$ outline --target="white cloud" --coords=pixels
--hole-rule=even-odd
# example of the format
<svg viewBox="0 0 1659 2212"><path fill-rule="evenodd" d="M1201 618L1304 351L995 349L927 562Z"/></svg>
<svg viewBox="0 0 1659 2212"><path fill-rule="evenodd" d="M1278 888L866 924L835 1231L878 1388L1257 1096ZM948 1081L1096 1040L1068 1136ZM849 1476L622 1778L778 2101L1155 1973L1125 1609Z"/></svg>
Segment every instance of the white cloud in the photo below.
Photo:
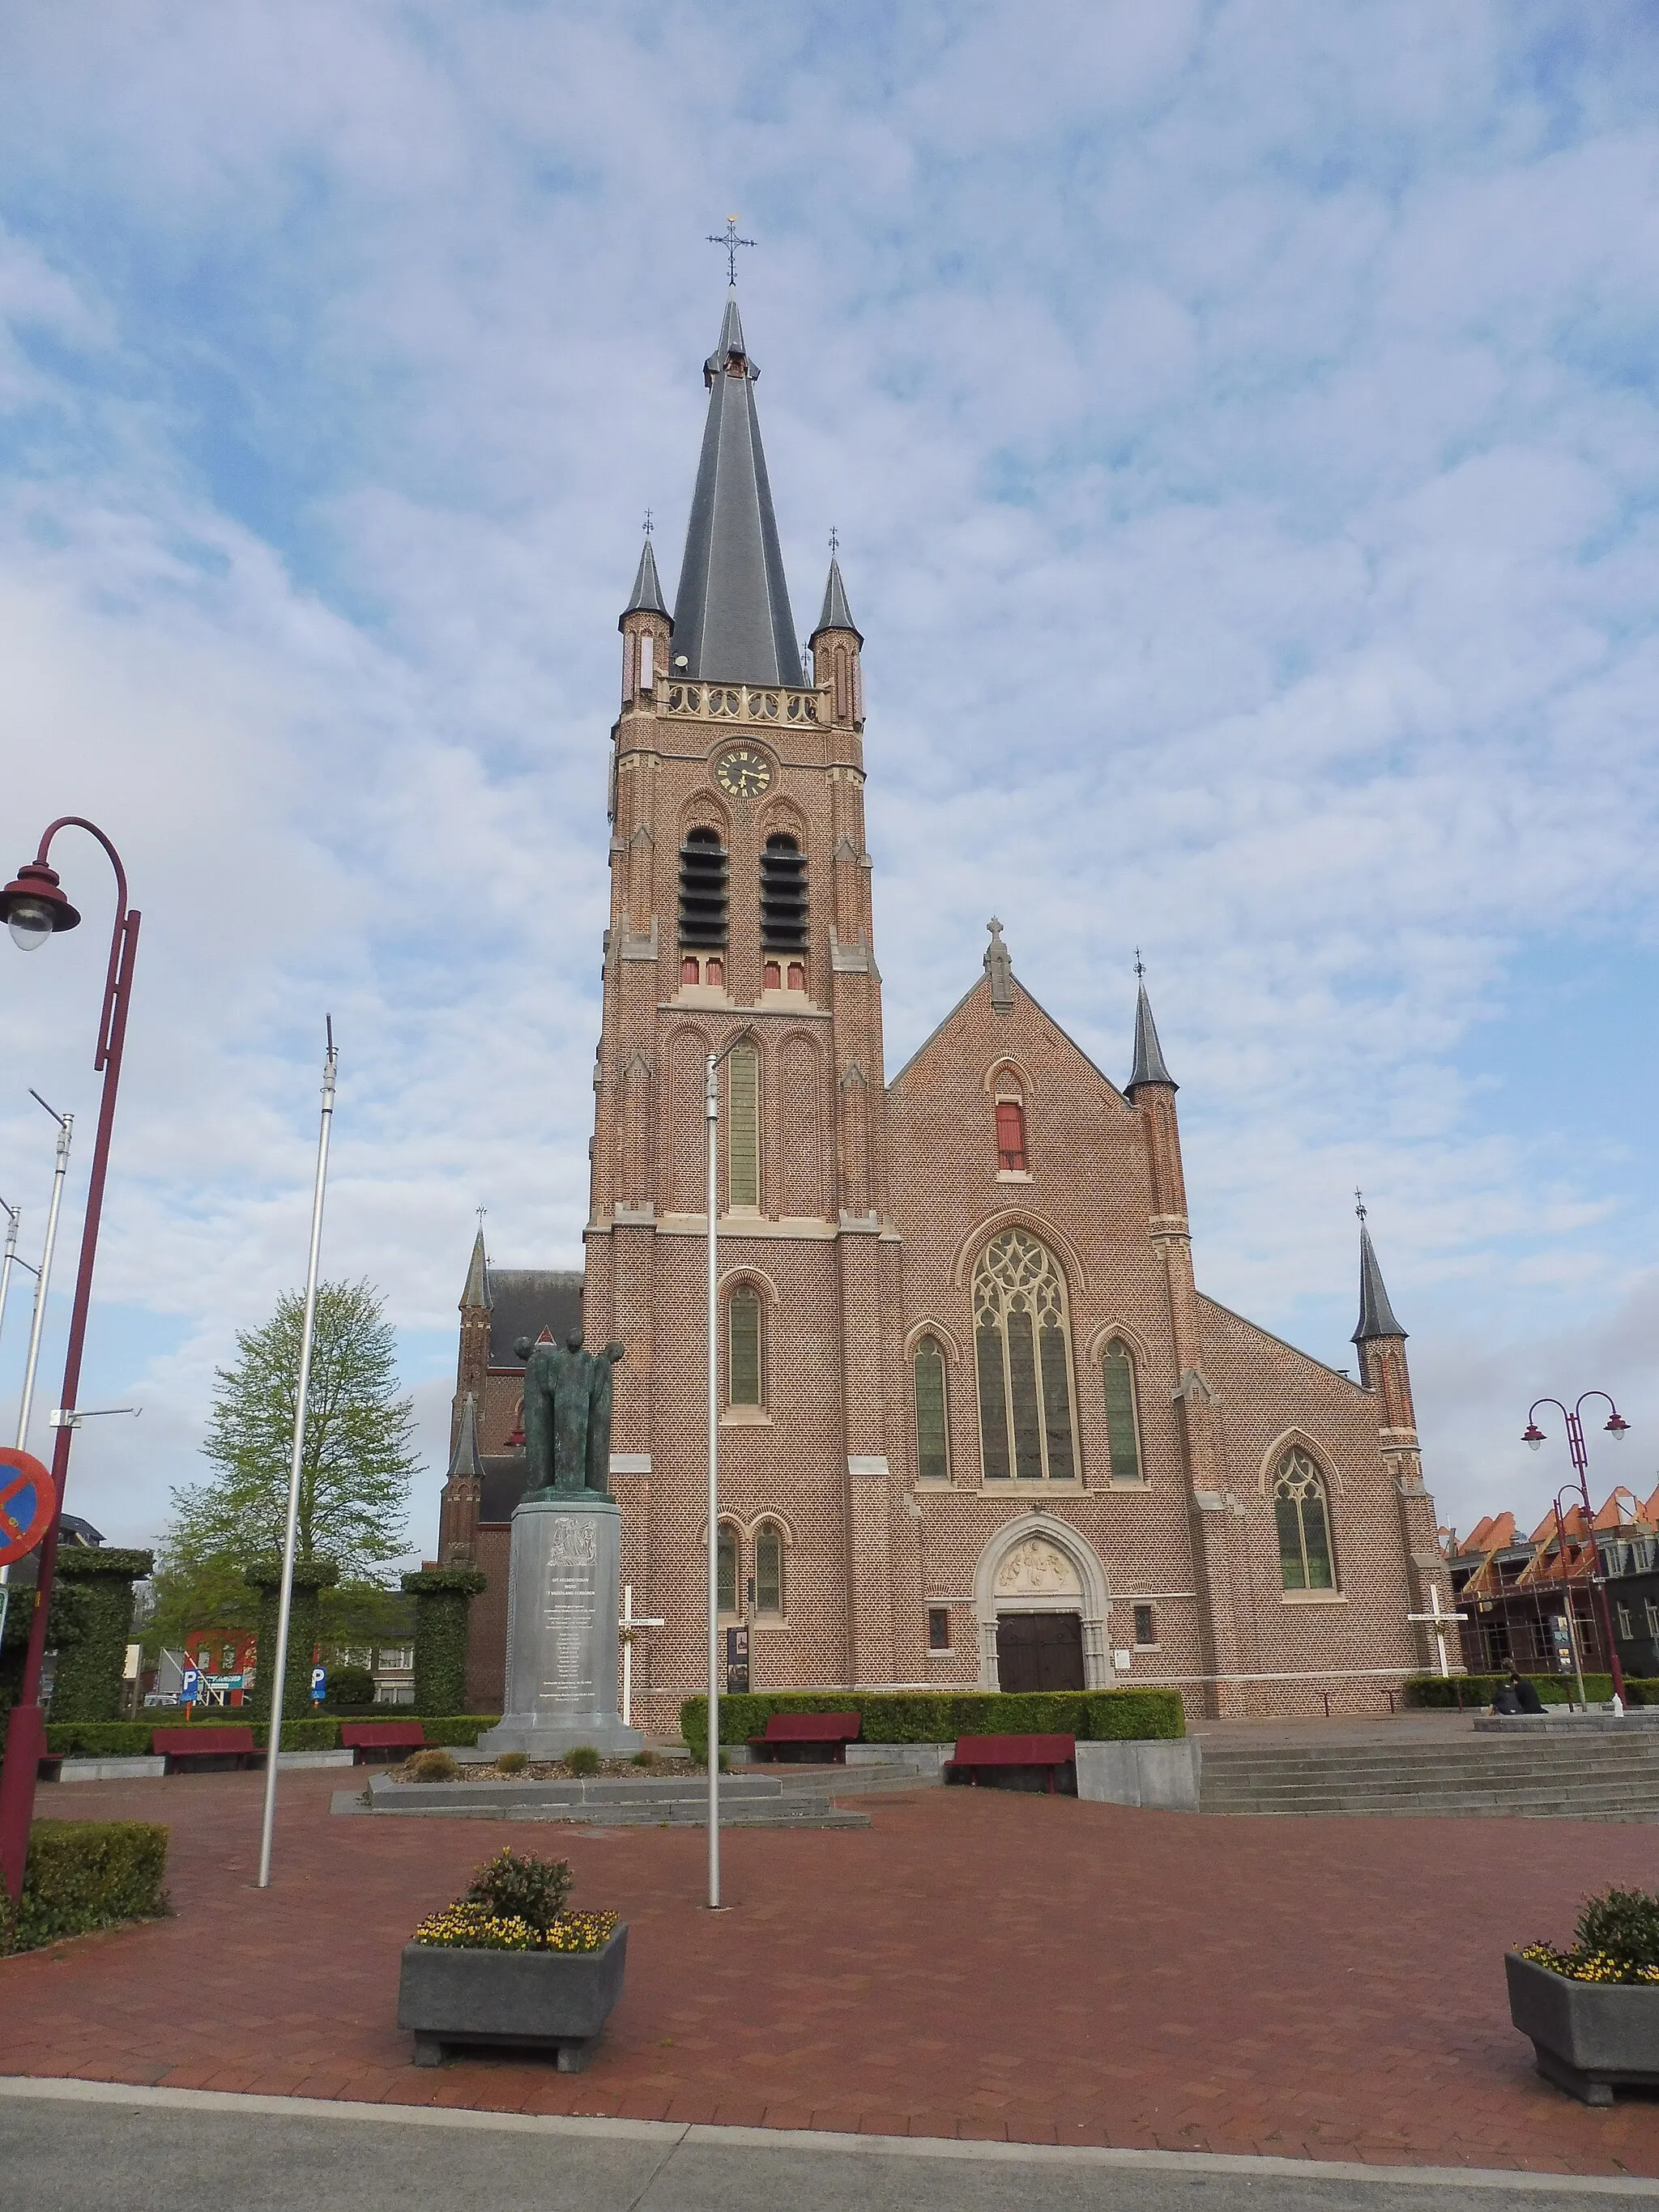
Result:
<svg viewBox="0 0 1659 2212"><path fill-rule="evenodd" d="M441 1355L477 1203L503 1260L575 1259L584 1206L617 611L647 504L671 586L699 431L726 210L763 242L741 274L798 621L812 618L832 520L867 646L871 830L893 1066L971 980L994 906L1025 980L1109 1071L1127 1061L1130 947L1143 944L1182 1099L1202 1280L1334 1359L1352 1322L1352 1183L1361 1181L1412 1352L1442 1510L1464 1522L1518 1482L1510 1420L1552 1355L1659 1413L1650 1333L1651 1178L1592 1094L1533 1099L1498 1034L1547 965L1584 942L1649 948L1655 934L1654 328L1659 272L1656 45L1638 11L1267 5L878 10L527 7L129 6L88 39L73 15L37 0L13 12L0 140L11 227L0 253L0 598L9 867L52 812L90 812L121 844L146 924L99 1291L135 1321L112 1389L146 1395L144 1422L77 1449L116 1534L143 1534L188 1455L214 1365L301 1268L321 1012L333 1011L345 1051L328 1261L387 1287L441 1450ZM91 1122L90 1036L109 912L98 858L60 848L87 927L31 963L0 963L0 1188L39 1206L49 1156L30 1081ZM1648 951L1618 951L1632 1022L1651 1022Z"/></svg>

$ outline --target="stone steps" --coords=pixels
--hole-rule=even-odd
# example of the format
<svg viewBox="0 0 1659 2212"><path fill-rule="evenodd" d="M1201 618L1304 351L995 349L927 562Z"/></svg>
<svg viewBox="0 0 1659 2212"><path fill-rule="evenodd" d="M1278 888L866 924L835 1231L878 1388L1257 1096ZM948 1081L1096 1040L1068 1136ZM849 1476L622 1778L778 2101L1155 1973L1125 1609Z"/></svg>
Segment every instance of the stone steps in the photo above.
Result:
<svg viewBox="0 0 1659 2212"><path fill-rule="evenodd" d="M1288 1815L1353 1814L1468 1817L1493 1816L1638 1820L1659 1820L1659 1739L1531 1735L1525 1741L1473 1735L1444 1743L1262 1745L1205 1743L1200 1808L1206 1812Z"/></svg>

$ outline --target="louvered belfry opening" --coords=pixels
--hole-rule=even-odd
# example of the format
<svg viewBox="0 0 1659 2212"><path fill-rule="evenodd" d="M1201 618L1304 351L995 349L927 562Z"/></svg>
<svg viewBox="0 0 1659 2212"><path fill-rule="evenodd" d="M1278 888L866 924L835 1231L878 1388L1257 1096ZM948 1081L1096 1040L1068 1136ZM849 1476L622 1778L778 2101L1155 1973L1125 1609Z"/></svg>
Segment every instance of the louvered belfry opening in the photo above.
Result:
<svg viewBox="0 0 1659 2212"><path fill-rule="evenodd" d="M683 945L724 949L728 937L728 860L715 830L700 827L689 831L680 853L679 937Z"/></svg>
<svg viewBox="0 0 1659 2212"><path fill-rule="evenodd" d="M808 905L805 858L793 836L776 833L768 838L761 857L761 927L763 948L770 951L805 951L808 939Z"/></svg>

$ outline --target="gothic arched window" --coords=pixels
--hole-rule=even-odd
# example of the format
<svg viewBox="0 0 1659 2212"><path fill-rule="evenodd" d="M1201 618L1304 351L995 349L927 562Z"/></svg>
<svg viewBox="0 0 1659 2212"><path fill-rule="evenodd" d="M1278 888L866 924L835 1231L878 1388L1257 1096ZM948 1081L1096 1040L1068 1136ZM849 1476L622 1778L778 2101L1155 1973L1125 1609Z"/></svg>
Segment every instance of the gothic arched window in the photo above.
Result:
<svg viewBox="0 0 1659 2212"><path fill-rule="evenodd" d="M1139 1482L1143 1479L1133 1360L1130 1347L1122 1339L1115 1337L1107 1343L1102 1362L1108 1433L1110 1479L1115 1482Z"/></svg>
<svg viewBox="0 0 1659 2212"><path fill-rule="evenodd" d="M1325 1479L1307 1452L1291 1448L1280 1461L1274 1487L1274 1507L1284 1588L1287 1590L1328 1590L1336 1588Z"/></svg>
<svg viewBox="0 0 1659 2212"><path fill-rule="evenodd" d="M1040 1242L1022 1230L1010 1229L995 1238L980 1258L975 1278L975 1354L983 1469L986 1479L1071 1481L1075 1474L1068 1332L1064 1280L1052 1255Z"/></svg>
<svg viewBox="0 0 1659 2212"><path fill-rule="evenodd" d="M794 836L779 833L768 836L761 857L760 908L762 945L764 951L788 952L805 951L808 939L808 902L805 859Z"/></svg>
<svg viewBox="0 0 1659 2212"><path fill-rule="evenodd" d="M733 1288L727 1301L728 1332L728 1405L760 1407L764 1405L764 1376L763 1310L760 1294L753 1285L741 1282Z"/></svg>
<svg viewBox="0 0 1659 2212"><path fill-rule="evenodd" d="M755 1612L761 1616L781 1616L785 1613L784 1553L782 1533L775 1524L769 1522L762 1525L755 1538Z"/></svg>
<svg viewBox="0 0 1659 2212"><path fill-rule="evenodd" d="M727 941L728 858L715 829L700 826L688 831L680 853L679 937L682 946L724 948Z"/></svg>
<svg viewBox="0 0 1659 2212"><path fill-rule="evenodd" d="M942 1346L933 1336L923 1336L915 1346L913 1364L918 1476L923 1481L946 1481L950 1475L945 1363Z"/></svg>
<svg viewBox="0 0 1659 2212"><path fill-rule="evenodd" d="M720 1528L718 1542L717 1602L720 1613L726 1615L738 1614L739 1538L738 1530L730 1523L722 1522Z"/></svg>
<svg viewBox="0 0 1659 2212"><path fill-rule="evenodd" d="M754 1045L740 1044L730 1053L728 1063L728 1206L757 1208L760 1201L759 1055Z"/></svg>

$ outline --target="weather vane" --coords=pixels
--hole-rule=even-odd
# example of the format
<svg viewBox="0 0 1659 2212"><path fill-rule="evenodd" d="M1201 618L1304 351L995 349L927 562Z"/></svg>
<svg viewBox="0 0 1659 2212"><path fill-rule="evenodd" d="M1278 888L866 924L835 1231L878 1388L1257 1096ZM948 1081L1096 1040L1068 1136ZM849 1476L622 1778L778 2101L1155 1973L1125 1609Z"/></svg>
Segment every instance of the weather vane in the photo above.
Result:
<svg viewBox="0 0 1659 2212"><path fill-rule="evenodd" d="M829 544L833 558L838 552L839 537L837 529L832 525L829 538Z"/></svg>
<svg viewBox="0 0 1659 2212"><path fill-rule="evenodd" d="M723 246L727 252L729 283L735 287L736 276L736 252L738 246L753 247L757 241L738 235L738 219L734 215L727 216L724 234L706 234L708 241Z"/></svg>
<svg viewBox="0 0 1659 2212"><path fill-rule="evenodd" d="M1363 1222L1367 1217L1367 1210L1363 1202L1363 1193L1359 1188L1356 1187L1354 1192L1356 1216Z"/></svg>
<svg viewBox="0 0 1659 2212"><path fill-rule="evenodd" d="M1141 957L1141 949L1138 945L1134 950L1134 971L1138 978L1143 978L1146 971L1145 965Z"/></svg>
<svg viewBox="0 0 1659 2212"><path fill-rule="evenodd" d="M653 530L653 510L648 507L645 511L643 527L644 533L647 538L652 535Z"/></svg>

